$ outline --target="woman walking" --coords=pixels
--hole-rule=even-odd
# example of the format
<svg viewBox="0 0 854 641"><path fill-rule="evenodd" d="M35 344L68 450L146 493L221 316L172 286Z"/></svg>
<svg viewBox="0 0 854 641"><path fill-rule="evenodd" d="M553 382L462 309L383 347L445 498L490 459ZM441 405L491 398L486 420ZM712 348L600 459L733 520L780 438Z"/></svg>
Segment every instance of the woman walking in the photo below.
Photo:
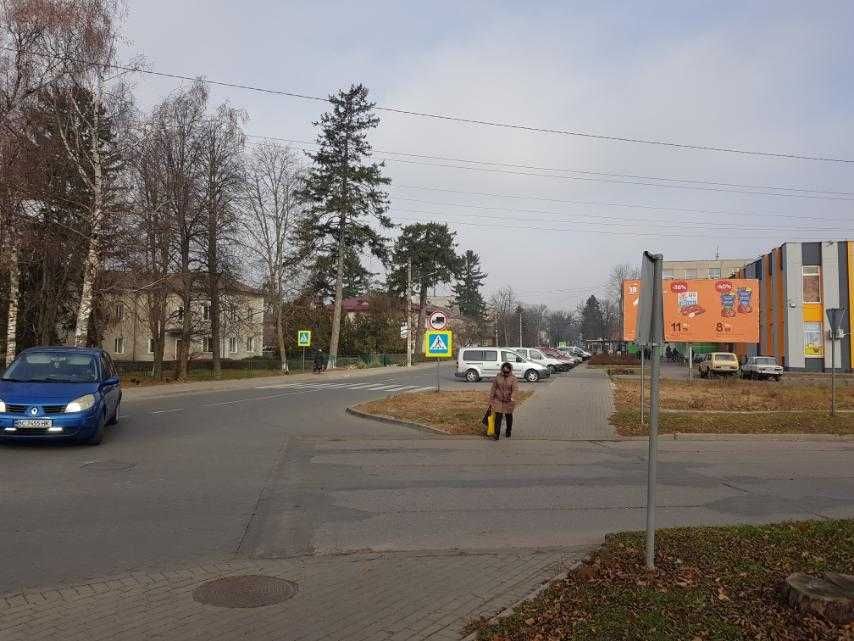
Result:
<svg viewBox="0 0 854 641"><path fill-rule="evenodd" d="M495 415L495 434L493 438L497 441L500 437L503 419L506 418L506 429L505 436L510 439L513 422L513 412L515 405L514 397L518 388L518 379L512 374L512 365L508 362L504 362L501 367L500 373L493 382L490 395L490 406Z"/></svg>

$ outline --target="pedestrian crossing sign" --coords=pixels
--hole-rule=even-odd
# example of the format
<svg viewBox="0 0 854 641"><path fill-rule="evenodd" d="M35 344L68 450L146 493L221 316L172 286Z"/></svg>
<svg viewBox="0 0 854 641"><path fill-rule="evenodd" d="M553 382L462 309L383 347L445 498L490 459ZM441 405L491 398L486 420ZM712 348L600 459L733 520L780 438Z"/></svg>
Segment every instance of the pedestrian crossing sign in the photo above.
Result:
<svg viewBox="0 0 854 641"><path fill-rule="evenodd" d="M311 347L311 336L312 332L309 330L298 330L298 347Z"/></svg>
<svg viewBox="0 0 854 641"><path fill-rule="evenodd" d="M427 331L424 335L424 354L426 357L439 358L448 358L452 357L452 332L448 330L440 331Z"/></svg>

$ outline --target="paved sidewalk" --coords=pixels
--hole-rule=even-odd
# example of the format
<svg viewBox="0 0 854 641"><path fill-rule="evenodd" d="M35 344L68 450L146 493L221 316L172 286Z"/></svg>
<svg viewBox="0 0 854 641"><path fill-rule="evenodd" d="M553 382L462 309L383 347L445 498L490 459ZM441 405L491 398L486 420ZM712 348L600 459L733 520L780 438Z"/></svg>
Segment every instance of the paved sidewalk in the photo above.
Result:
<svg viewBox="0 0 854 641"><path fill-rule="evenodd" d="M163 572L138 572L62 588L0 596L0 640L5 641L94 641L105 639L116 641L247 639L258 641L334 640L339 641L460 640L462 627L469 619L493 614L519 600L582 556L582 552L520 550L469 554L447 553L370 554L214 563ZM193 592L200 584L218 577L261 573L298 583L298 594L281 604L249 609L213 607L195 602Z"/></svg>
<svg viewBox="0 0 854 641"><path fill-rule="evenodd" d="M536 386L535 396L519 407L514 418L513 438L564 440L616 440L616 431L609 423L609 418L614 410L612 389L607 375L601 370L581 366L568 373L555 376L549 385Z"/></svg>

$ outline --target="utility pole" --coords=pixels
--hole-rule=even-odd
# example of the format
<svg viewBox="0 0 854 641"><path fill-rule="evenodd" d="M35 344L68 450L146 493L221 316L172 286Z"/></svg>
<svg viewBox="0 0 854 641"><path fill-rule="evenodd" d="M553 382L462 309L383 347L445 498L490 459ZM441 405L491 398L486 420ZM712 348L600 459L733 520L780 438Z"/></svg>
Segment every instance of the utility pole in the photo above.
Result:
<svg viewBox="0 0 854 641"><path fill-rule="evenodd" d="M517 306L517 311L519 315L519 348L523 347L523 309L521 305Z"/></svg>
<svg viewBox="0 0 854 641"><path fill-rule="evenodd" d="M412 367L412 321L412 261L411 257L408 258L407 273L406 306L406 320L407 342L407 367Z"/></svg>

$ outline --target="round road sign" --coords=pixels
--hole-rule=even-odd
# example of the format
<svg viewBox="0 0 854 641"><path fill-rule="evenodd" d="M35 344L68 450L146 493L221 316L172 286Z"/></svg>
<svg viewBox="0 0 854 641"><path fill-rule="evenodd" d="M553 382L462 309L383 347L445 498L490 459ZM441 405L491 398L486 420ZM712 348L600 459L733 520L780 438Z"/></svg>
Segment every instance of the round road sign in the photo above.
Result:
<svg viewBox="0 0 854 641"><path fill-rule="evenodd" d="M435 311L431 314L429 322L431 329L436 330L442 330L446 328L447 322L447 318L444 312Z"/></svg>

